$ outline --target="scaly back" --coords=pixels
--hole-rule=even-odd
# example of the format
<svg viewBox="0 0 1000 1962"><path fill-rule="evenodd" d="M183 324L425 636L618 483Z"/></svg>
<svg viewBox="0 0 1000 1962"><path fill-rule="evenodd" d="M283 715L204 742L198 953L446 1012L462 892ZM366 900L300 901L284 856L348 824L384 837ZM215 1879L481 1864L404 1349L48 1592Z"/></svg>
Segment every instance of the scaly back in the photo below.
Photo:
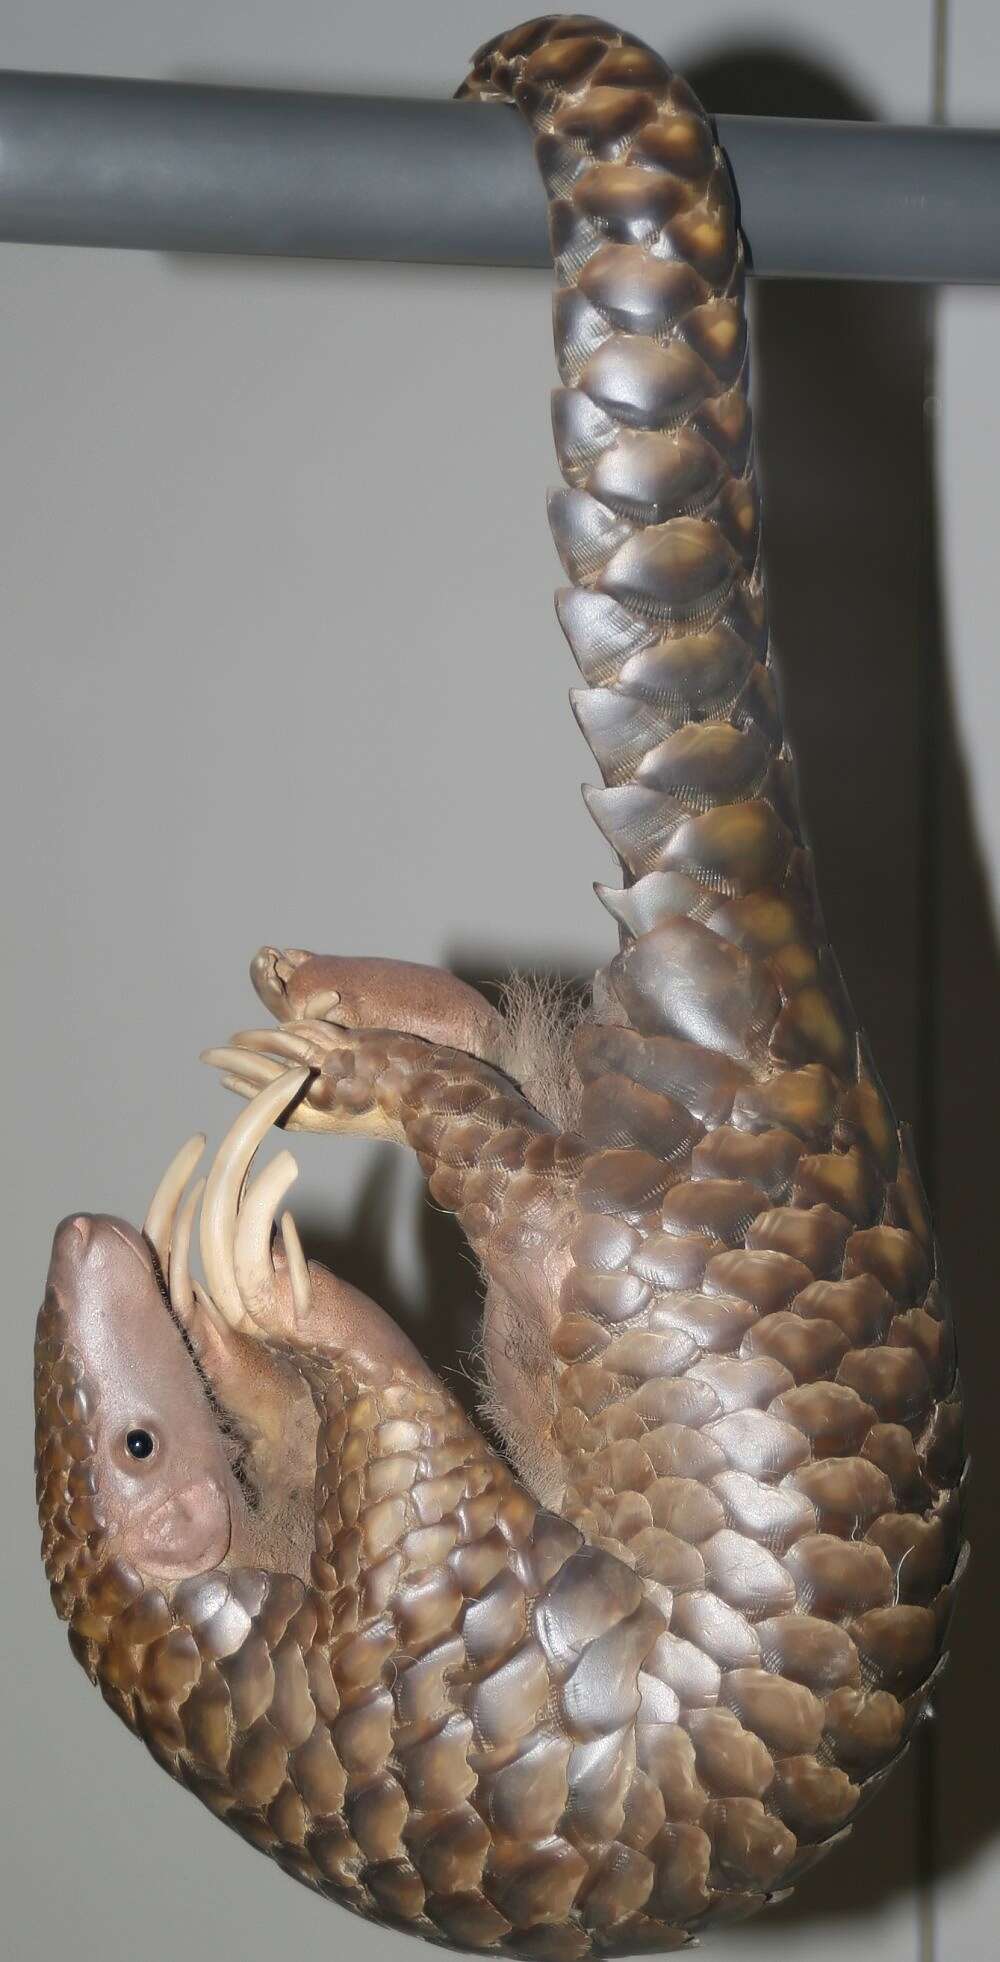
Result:
<svg viewBox="0 0 1000 1962"><path fill-rule="evenodd" d="M669 1612L675 1686L689 1733L705 1732L704 1786L740 1798L748 1842L732 1869L749 1874L754 1833L765 1861L764 1811L810 1846L840 1827L909 1735L941 1649L960 1541L961 1411L950 1326L927 1209L909 1151L871 1063L825 934L800 821L770 660L749 410L743 252L728 173L709 122L689 87L643 44L591 18L546 18L517 29L481 50L463 93L514 101L534 127L556 261L554 440L565 484L551 499L552 532L572 585L558 596L560 619L586 683L573 706L605 780L587 802L623 865L624 889L600 894L620 925L621 952L597 982L601 1020L576 1035L589 1160L575 1188L579 1214L555 1337L557 1434L568 1477L563 1509L590 1537L628 1560ZM743 1726L727 1769L711 1761L709 1704L725 1707ZM755 1762L751 1738L771 1753L765 1773Z"/></svg>

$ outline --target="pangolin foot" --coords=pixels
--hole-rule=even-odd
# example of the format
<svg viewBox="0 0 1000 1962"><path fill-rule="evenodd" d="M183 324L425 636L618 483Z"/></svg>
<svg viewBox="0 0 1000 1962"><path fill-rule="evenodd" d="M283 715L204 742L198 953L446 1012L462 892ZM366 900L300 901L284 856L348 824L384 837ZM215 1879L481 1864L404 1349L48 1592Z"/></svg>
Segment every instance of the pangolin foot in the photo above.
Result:
<svg viewBox="0 0 1000 1962"><path fill-rule="evenodd" d="M495 1064L504 1052L505 1030L496 1008L478 991L446 970L423 964L374 956L316 955L297 948L281 950L265 945L251 962L251 979L259 997L280 1024L331 1023L344 1028L395 1031L461 1051Z"/></svg>
<svg viewBox="0 0 1000 1962"><path fill-rule="evenodd" d="M305 1009L291 1003L289 991L293 979L300 969L316 958L306 950L295 948L280 949L266 944L260 948L254 956L250 967L250 976L257 995L278 1022L294 1018L298 1013L319 1014L322 1010L313 1005ZM328 989L324 992L336 996L336 992Z"/></svg>
<svg viewBox="0 0 1000 1962"><path fill-rule="evenodd" d="M228 1045L203 1051L200 1059L220 1071L224 1087L250 1099L294 1068L312 1072L303 1095L279 1120L288 1129L328 1132L346 1132L400 1141L400 1125L385 1114L377 1099L374 1081L385 1073L398 1049L410 1055L419 1048L412 1038L345 1029L318 1020L302 1019L275 1029L237 1031Z"/></svg>

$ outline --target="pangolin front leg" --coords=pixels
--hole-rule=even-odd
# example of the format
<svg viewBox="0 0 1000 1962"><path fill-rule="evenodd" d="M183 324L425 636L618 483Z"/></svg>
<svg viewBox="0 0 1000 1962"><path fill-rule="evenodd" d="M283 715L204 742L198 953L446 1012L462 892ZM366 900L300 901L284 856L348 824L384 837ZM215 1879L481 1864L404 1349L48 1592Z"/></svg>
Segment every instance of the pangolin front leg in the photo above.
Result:
<svg viewBox="0 0 1000 1962"><path fill-rule="evenodd" d="M488 1282L481 1343L488 1411L531 1489L550 1503L559 1497L564 1481L557 1441L553 1343L577 1213L573 1183L586 1151L577 1135L559 1130L497 1064L511 1049L504 1018L472 990L446 973L403 963L283 954L265 948L252 965L257 992L274 1009L300 1012L275 1030L240 1032L228 1048L206 1052L230 1088L250 1096L294 1065L314 1072L299 1102L285 1117L289 1128L344 1132L407 1143L416 1153L435 1201L458 1216ZM377 1027L339 1026L342 1012L359 1022L377 1018Z"/></svg>

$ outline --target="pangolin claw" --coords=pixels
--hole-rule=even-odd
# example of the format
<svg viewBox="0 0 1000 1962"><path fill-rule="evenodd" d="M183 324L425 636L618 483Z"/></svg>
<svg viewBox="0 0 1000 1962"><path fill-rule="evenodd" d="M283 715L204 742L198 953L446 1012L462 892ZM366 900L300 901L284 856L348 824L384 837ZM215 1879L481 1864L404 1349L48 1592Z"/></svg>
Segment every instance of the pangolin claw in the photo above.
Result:
<svg viewBox="0 0 1000 1962"><path fill-rule="evenodd" d="M265 1084L247 1083L243 1091L252 1100L225 1134L206 1177L184 1190L205 1146L203 1136L189 1141L177 1154L161 1181L148 1212L144 1231L157 1255L173 1310L189 1330L200 1312L216 1326L243 1333L273 1334L275 1310L283 1308L284 1291L274 1264L273 1228L277 1211L298 1174L297 1162L287 1149L277 1154L254 1181L249 1175L257 1151L273 1125L289 1113L309 1082L310 1069L271 1063ZM283 1269L291 1289L292 1325L306 1314L311 1301L311 1284L301 1244L291 1214L282 1214ZM190 1244L199 1204L201 1209L199 1244L207 1285L203 1288L190 1273Z"/></svg>
<svg viewBox="0 0 1000 1962"><path fill-rule="evenodd" d="M249 1030L236 1033L228 1045L203 1051L200 1060L219 1070L223 1086L247 1098L279 1079L293 1064L301 1067L311 1078L302 1096L283 1113L280 1120L287 1130L326 1131L358 1127L356 1115L349 1110L349 1097L343 1091L340 1079L353 1071L353 1058L363 1050L371 1032L348 1030L310 1018L270 1030ZM379 1135L385 1135L380 1118L372 1112L366 1128ZM366 1110L372 1100L363 1098Z"/></svg>

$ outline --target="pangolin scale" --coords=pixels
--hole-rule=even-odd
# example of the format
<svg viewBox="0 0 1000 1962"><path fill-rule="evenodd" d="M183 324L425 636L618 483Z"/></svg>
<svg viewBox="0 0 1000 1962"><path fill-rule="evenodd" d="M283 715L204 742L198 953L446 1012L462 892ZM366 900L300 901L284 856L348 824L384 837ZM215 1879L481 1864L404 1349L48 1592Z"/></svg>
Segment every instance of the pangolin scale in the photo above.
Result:
<svg viewBox="0 0 1000 1962"><path fill-rule="evenodd" d="M904 1749L927 1706L961 1565L962 1417L952 1331L930 1220L908 1141L891 1112L824 933L769 656L751 436L743 252L724 157L690 88L635 38L586 17L544 17L482 48L462 94L516 104L531 125L548 198L556 280L554 433L563 486L551 496L551 529L568 578L557 612L584 680L572 703L603 780L587 803L624 869L622 889L599 889L621 943L571 1030L537 1045L451 976L401 964L262 950L253 977L279 1027L245 1032L209 1057L249 1100L203 1182L189 1185L204 1140L185 1146L161 1182L142 1234L114 1219L77 1216L58 1228L36 1345L37 1471L45 1566L74 1652L109 1703L171 1774L299 1881L366 1916L458 1948L571 1962L590 1954L674 1949L782 1893L841 1836ZM287 1150L249 1179L256 1148L274 1124L393 1137L415 1150L434 1198L457 1215L486 1275L485 1396L502 1457L380 1310L304 1256L289 1213L272 1225L296 1168ZM199 1207L204 1286L191 1278L189 1247Z"/></svg>

